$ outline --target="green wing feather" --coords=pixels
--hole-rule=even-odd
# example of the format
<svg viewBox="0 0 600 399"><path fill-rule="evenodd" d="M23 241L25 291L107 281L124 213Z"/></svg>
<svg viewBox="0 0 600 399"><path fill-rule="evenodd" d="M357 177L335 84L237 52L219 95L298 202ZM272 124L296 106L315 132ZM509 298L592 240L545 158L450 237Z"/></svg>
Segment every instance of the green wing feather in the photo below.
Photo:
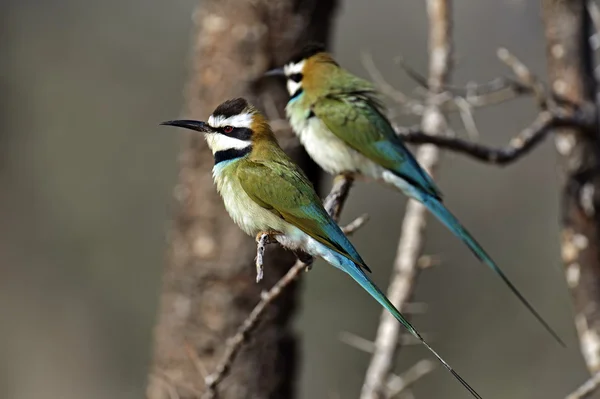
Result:
<svg viewBox="0 0 600 399"><path fill-rule="evenodd" d="M398 137L387 119L382 112L382 106L373 91L365 90L342 93L333 93L317 99L312 105L312 111L327 127L332 133L369 159L391 171L437 198L442 198L441 192L431 177L420 166L412 154Z"/></svg>
<svg viewBox="0 0 600 399"><path fill-rule="evenodd" d="M288 160L281 159L265 162L250 160L242 167L238 169L238 177L242 187L248 196L263 208L270 211L301 230L328 248L340 254L366 270L370 270L336 223L327 213L323 207L321 201L309 180L295 164Z"/></svg>

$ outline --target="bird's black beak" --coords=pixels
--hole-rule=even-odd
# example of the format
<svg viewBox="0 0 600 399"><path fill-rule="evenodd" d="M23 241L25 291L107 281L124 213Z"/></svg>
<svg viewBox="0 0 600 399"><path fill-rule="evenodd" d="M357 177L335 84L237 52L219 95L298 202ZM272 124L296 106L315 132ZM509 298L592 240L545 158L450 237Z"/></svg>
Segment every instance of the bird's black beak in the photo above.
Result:
<svg viewBox="0 0 600 399"><path fill-rule="evenodd" d="M272 69L268 71L263 75L264 77L277 76L285 76L285 73L283 67L279 68Z"/></svg>
<svg viewBox="0 0 600 399"><path fill-rule="evenodd" d="M205 122L192 120L173 120L167 121L160 123L160 125L166 125L180 127L204 133L213 132L213 129L207 124Z"/></svg>

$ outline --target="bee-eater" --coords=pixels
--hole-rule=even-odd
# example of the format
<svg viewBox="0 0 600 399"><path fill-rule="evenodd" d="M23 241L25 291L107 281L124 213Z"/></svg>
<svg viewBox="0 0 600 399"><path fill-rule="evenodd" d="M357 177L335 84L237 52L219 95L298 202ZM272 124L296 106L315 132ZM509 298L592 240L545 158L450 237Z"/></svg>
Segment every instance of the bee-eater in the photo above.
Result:
<svg viewBox="0 0 600 399"><path fill-rule="evenodd" d="M370 280L365 271L370 271L363 260L336 223L327 213L309 180L301 170L281 149L266 119L255 108L242 98L237 98L225 102L218 106L206 122L190 120L174 120L161 123L202 132L214 157L213 177L218 191L223 199L225 207L234 222L247 234L256 237L267 233L285 248L299 250L320 258L348 274L364 289L385 308L433 353L438 360L450 371L473 396L481 398L478 393L425 342L420 334L394 306L380 289Z"/></svg>
<svg viewBox="0 0 600 399"><path fill-rule="evenodd" d="M431 177L420 165L395 132L385 115L383 105L374 86L369 82L354 75L342 68L321 44L308 44L283 67L267 71L267 76L285 76L290 97L286 107L286 113L292 128L310 156L322 169L331 174L355 173L390 185L423 204L448 228L470 248L477 258L493 270L554 338L564 347L563 342L548 324L518 290L476 240L442 202L442 194Z"/></svg>

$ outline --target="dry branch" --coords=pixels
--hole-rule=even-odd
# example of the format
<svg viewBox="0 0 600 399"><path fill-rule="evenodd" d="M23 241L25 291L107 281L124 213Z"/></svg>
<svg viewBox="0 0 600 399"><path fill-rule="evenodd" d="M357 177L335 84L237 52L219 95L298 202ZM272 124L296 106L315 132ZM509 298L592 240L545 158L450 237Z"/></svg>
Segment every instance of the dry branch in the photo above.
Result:
<svg viewBox="0 0 600 399"><path fill-rule="evenodd" d="M441 135L447 131L446 120L441 110L438 96L442 91L448 80L452 61L451 20L451 0L427 0L427 6L429 21L429 51L430 57L428 86L431 92L423 112L422 130L431 135ZM391 281L388 291L388 299L402 312L406 303L410 300L420 270L418 263L423 246L427 212L425 206L414 200L410 200L405 214ZM371 360L361 392L360 399L373 399L381 397L387 397L389 393L386 388L392 372L393 364L400 343L401 325L389 312L383 311L375 339L375 351ZM440 153L436 146L427 145L420 148L415 156L423 168L432 175L439 162Z"/></svg>
<svg viewBox="0 0 600 399"><path fill-rule="evenodd" d="M600 373L596 373L589 379L583 384L573 392L566 397L566 399L585 399L591 395L597 390L600 385Z"/></svg>
<svg viewBox="0 0 600 399"><path fill-rule="evenodd" d="M432 144L440 148L460 153L484 162L499 165L506 165L518 160L542 142L553 129L562 126L584 126L590 122L588 117L584 114L578 115L567 114L558 109L553 112L545 111L540 112L530 126L524 129L516 136L505 147L495 148L467 140L454 137L442 136L433 136L420 131L412 131L408 133L398 133L405 143L420 144Z"/></svg>
<svg viewBox="0 0 600 399"><path fill-rule="evenodd" d="M231 367L236 357L243 345L247 343L252 332L257 326L266 308L278 298L289 284L293 282L309 265L298 259L285 275L268 291L262 295L260 300L233 336L227 340L226 349L214 372L207 376L205 380L206 390L202 397L204 399L213 399L216 395L216 388L228 374ZM353 177L341 175L335 177L333 186L328 196L324 201L324 205L329 214L337 221L339 217L344 204L349 194L350 189L353 183Z"/></svg>
<svg viewBox="0 0 600 399"><path fill-rule="evenodd" d="M574 127L588 127L594 124L594 113L589 106L573 109L560 108L547 93L544 87L533 73L515 56L506 49L502 48L498 50L498 56L505 64L511 68L517 80L513 82L515 87L524 92L530 92L534 94L538 104L542 109L533 122L516 136L505 147L494 148L471 141L445 135L432 136L425 133L420 129L395 129L404 142L415 144L433 144L441 148L451 150L474 158L480 161L498 165L504 165L514 162L530 152L537 145L541 143L554 128L569 126ZM411 72L412 75L418 72Z"/></svg>

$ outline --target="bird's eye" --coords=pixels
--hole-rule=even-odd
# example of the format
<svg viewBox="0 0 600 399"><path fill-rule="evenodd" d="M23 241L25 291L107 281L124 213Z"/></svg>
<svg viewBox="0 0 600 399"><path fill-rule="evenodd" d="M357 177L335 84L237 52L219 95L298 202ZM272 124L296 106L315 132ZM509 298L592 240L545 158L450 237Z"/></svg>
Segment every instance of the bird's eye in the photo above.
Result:
<svg viewBox="0 0 600 399"><path fill-rule="evenodd" d="M301 73L294 73L289 76L289 79L297 83L298 83L302 80L303 76Z"/></svg>
<svg viewBox="0 0 600 399"><path fill-rule="evenodd" d="M228 125L223 128L223 131L226 133L230 133L232 132L234 128L233 127Z"/></svg>

